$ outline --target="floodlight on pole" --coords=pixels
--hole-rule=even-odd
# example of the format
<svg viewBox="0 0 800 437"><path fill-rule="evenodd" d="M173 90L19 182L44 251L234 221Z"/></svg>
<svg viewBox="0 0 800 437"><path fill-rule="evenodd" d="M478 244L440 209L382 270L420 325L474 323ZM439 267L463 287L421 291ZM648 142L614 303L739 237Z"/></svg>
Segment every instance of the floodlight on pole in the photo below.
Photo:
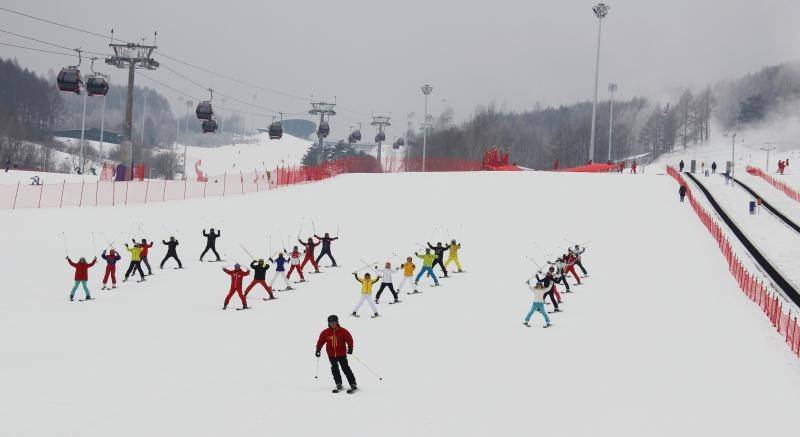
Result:
<svg viewBox="0 0 800 437"><path fill-rule="evenodd" d="M422 167L422 171L425 172L426 170L426 159L427 137L427 132L429 127L428 116L428 96L433 92L433 87L428 84L421 87L421 91L425 96L425 106L423 128L423 146Z"/></svg>
<svg viewBox="0 0 800 437"><path fill-rule="evenodd" d="M610 104L609 134L608 149L608 161L610 162L612 159L613 120L614 96L618 89L618 85L614 83L609 83L608 89L611 95Z"/></svg>
<svg viewBox="0 0 800 437"><path fill-rule="evenodd" d="M592 9L595 15L598 19L598 36L597 40L595 72L594 89L594 94L592 110L591 131L589 151L589 160L591 163L594 159L595 138L596 124L596 111L598 91L600 58L600 48L602 29L602 24L603 20L607 15L611 7L601 2L594 6Z"/></svg>

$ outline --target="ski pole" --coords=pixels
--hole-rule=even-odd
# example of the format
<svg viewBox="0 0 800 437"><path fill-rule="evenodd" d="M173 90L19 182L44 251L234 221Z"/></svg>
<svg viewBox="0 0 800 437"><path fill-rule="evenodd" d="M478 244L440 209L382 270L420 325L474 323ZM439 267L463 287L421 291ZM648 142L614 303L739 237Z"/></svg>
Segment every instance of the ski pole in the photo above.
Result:
<svg viewBox="0 0 800 437"><path fill-rule="evenodd" d="M364 264L367 269L371 269L377 276L378 274L377 270L371 266L371 264L375 264L378 262L368 263L362 259L359 260Z"/></svg>
<svg viewBox="0 0 800 437"><path fill-rule="evenodd" d="M313 218L311 220L312 227L312 231L314 235L316 235L316 231L315 224Z"/></svg>
<svg viewBox="0 0 800 437"><path fill-rule="evenodd" d="M91 232L91 244L92 242L93 253L96 253L96 244L95 239L94 232Z"/></svg>
<svg viewBox="0 0 800 437"><path fill-rule="evenodd" d="M245 253L251 257L251 259L257 259L240 243L238 243L240 247L244 250Z"/></svg>
<svg viewBox="0 0 800 437"><path fill-rule="evenodd" d="M66 256L68 257L68 247L65 234L63 231L61 233L64 247L65 255Z"/></svg>
<svg viewBox="0 0 800 437"><path fill-rule="evenodd" d="M337 225L337 235L336 233L337 238L339 238L340 232L339 225Z"/></svg>
<svg viewBox="0 0 800 437"><path fill-rule="evenodd" d="M318 355L316 358L316 362L315 377L313 378L318 379L319 366L320 358Z"/></svg>
<svg viewBox="0 0 800 437"><path fill-rule="evenodd" d="M382 381L382 377L379 375L374 371L356 355L352 354L353 357L362 365L369 371L374 375L381 381Z"/></svg>

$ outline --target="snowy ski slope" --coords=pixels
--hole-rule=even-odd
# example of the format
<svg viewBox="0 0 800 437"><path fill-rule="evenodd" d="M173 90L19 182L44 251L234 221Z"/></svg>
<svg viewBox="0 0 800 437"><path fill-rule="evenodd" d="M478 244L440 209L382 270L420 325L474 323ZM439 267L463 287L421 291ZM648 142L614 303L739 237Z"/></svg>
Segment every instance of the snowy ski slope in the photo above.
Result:
<svg viewBox="0 0 800 437"><path fill-rule="evenodd" d="M256 435L401 436L502 436L527 434L557 436L794 435L800 399L800 364L759 312L739 291L715 245L687 205L678 204L674 180L651 172L641 176L521 172L499 173L347 175L323 182L245 196L110 208L3 211L6 231L2 235L6 289L0 311L0 388L0 435L27 436ZM264 302L259 288L250 293L251 311L220 310L229 284L220 267L248 260L238 243L263 256L282 239L310 233L312 217L318 232L341 233L333 251L343 268L327 269L293 291L277 293L279 300ZM348 317L360 293L350 273L364 261L399 261L427 239L440 240L462 238L461 258L468 273L443 280L440 288L423 287L422 295L402 295L402 305L379 304L380 319ZM138 229L138 235L160 241L174 232L186 270L160 269L143 284L128 282L113 292L98 291L102 265L89 271L94 302L67 302L73 272L65 261L60 232L65 231L70 256L91 255L93 231L98 253L106 240ZM565 238L589 242L584 261L592 276L565 297L564 312L553 316L554 328L542 330L538 314L529 329L520 324L532 301L523 281L534 271L525 254L543 261L534 241L548 251L563 250ZM324 357L315 381L314 344L328 314L338 314L355 338L355 354L384 378L380 382L354 359L350 360L362 390L354 395L330 393L332 382ZM204 244L200 229L211 226L223 229L218 246L227 263L200 263L196 260ZM165 251L160 244L152 250L151 264L156 265Z"/></svg>

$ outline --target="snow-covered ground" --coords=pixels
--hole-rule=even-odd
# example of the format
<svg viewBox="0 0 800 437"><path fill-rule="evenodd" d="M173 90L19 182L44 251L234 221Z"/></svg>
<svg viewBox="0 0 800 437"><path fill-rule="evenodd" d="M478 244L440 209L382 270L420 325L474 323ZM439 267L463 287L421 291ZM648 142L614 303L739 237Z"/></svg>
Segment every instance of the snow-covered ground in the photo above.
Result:
<svg viewBox="0 0 800 437"><path fill-rule="evenodd" d="M188 147L188 164L187 173L193 177L195 176L194 166L197 160L202 160L201 170L208 176L220 175L226 172L242 172L271 170L280 166L299 165L312 142L286 134L279 140L270 140L266 132L255 136L250 143L227 145L215 148L195 147ZM182 153L184 147L178 146L178 152Z"/></svg>
<svg viewBox="0 0 800 437"><path fill-rule="evenodd" d="M792 435L798 431L795 416L800 406L800 364L758 309L739 291L713 241L688 207L678 204L674 180L651 172L642 176L550 173L549 172L345 175L327 181L245 196L109 208L6 211L1 241L7 256L6 294L0 309L0 332L4 332L0 360L0 434L19 436L248 435L409 436L458 435L471 436L532 434L554 436ZM220 311L229 283L219 264L196 261L204 243L200 229L214 226L223 229L218 245L229 265L250 260L238 244L262 257L281 240L310 233L312 217L318 232L341 233L333 251L343 268L326 270L275 301L263 302L260 288L251 293L252 311ZM364 261L399 261L428 239L445 240L451 237L463 239L462 260L467 271L417 295L402 295L402 305L380 305L381 318L349 318L360 291L351 274ZM162 240L172 233L180 239L179 252L187 268L159 270L143 284L127 282L113 292L97 291L102 266L90 270L94 302L67 302L72 273L65 261L60 231L65 231L70 256L90 256L119 234ZM584 261L592 276L565 297L564 312L553 316L554 328L541 330L538 314L531 329L520 325L532 299L523 281L534 272L526 254L542 260L535 241L547 251L563 250L565 238L590 242ZM328 314L338 314L355 338L355 354L383 377L381 382L354 358L350 360L363 391L353 395L329 393L332 383L324 357L315 380L314 344ZM544 210L529 193L546 190L550 198L575 199ZM151 264L156 265L165 251L160 244L152 250ZM402 210L415 194L425 194L413 210ZM387 198L397 204L388 210L377 209Z"/></svg>

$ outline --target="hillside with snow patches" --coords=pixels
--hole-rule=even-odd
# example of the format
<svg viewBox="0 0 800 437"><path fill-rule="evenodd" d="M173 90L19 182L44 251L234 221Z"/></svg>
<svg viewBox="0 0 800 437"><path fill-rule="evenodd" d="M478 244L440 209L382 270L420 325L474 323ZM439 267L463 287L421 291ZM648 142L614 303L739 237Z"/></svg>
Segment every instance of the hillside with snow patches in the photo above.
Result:
<svg viewBox="0 0 800 437"><path fill-rule="evenodd" d="M675 180L649 169L646 175L519 173L347 174L322 182L241 196L110 207L6 211L1 242L6 252L6 292L0 310L0 332L4 332L0 360L0 434L19 436L260 435L399 436L539 434L553 436L791 435L797 428L795 415L800 405L800 364L761 313L739 290L715 244L687 204L678 204ZM277 292L277 300L263 302L264 291L256 287L249 297L250 311L221 310L230 281L220 268L250 261L247 251L261 257L315 231L340 235L332 249L342 268L326 268L292 291ZM447 241L452 237L462 241L461 259L467 273L453 275L435 289L424 280L420 295L401 294L402 304L388 305L388 296L379 306L380 318L349 317L361 289L350 273L367 263L391 261L395 267L427 241ZM89 271L94 302L68 302L73 272L63 255L93 257L111 240L115 247L133 236L158 241L150 256L155 274L142 283L127 281L112 291L99 291L101 264ZM524 282L537 270L532 261L566 250L566 239L588 243L583 262L591 275L564 297L563 312L551 315L554 327L544 330L538 314L529 329L521 323L532 301ZM315 343L328 315L336 313L355 338L355 358L350 360L361 390L353 395L330 393L333 384L324 355L316 372ZM198 262L205 241L200 231L213 226L223 231L218 244L224 263ZM185 270L156 267L165 251L161 240L176 235Z"/></svg>

